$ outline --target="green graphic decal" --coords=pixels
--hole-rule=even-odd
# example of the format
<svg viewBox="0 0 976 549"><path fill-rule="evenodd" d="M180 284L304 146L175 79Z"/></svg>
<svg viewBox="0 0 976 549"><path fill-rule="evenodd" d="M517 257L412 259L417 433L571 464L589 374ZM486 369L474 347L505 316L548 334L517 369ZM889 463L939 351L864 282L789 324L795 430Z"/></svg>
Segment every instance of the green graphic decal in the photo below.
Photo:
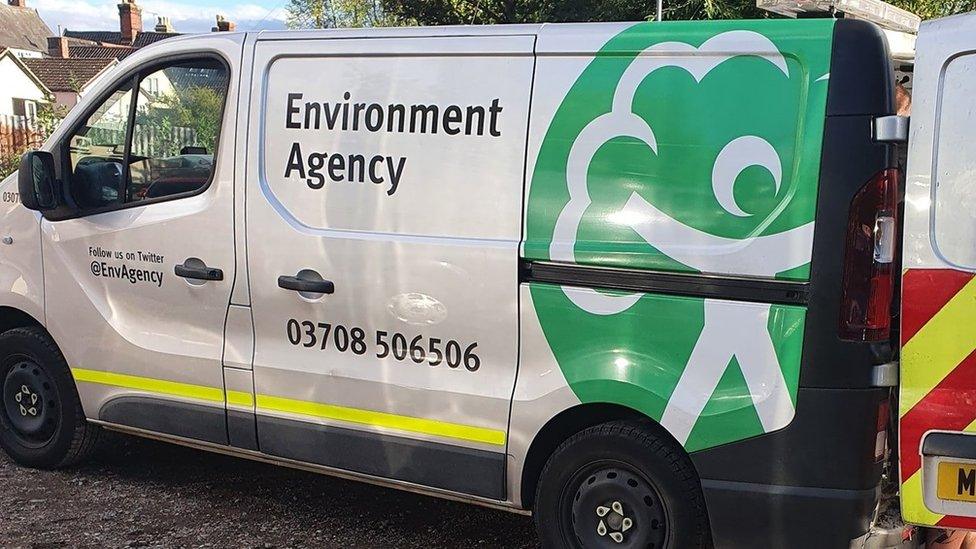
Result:
<svg viewBox="0 0 976 549"><path fill-rule="evenodd" d="M574 244L576 263L671 270L698 271L652 246L633 226L650 221L624 208L635 192L657 209L686 226L719 237L734 239L777 234L813 222L827 86L832 21L826 20L795 21L687 22L637 24L610 40L581 74L557 110L541 147L532 177L528 208L525 253L527 258L563 260L550 254L551 245ZM554 235L558 216L570 199L567 166L573 144L597 148L583 174L591 196L575 235ZM632 111L636 121L620 116L614 132L589 131L594 121L620 110ZM801 264L775 273L787 278L808 278L809 244ZM737 176L717 194L713 174L723 166ZM722 265L717 255L708 270L733 274L764 274ZM732 162L716 163L725 147L746 136L755 137L751 151L749 141L740 141L724 157ZM779 166L768 167L762 146L772 148ZM656 153L642 137L649 129L655 138ZM763 48L773 48L769 55L730 55L731 51L766 53ZM629 67L637 84L632 94L627 86ZM654 47L670 54L655 55ZM626 127L643 122L645 128ZM575 139L582 134L587 144Z"/></svg>
<svg viewBox="0 0 976 549"><path fill-rule="evenodd" d="M525 255L532 259L588 264L804 280L808 279L830 54L831 20L637 24L611 39L583 71L555 113L542 144L532 176L527 213ZM658 420L691 451L782 428L793 418L803 333L805 308L604 291L533 284L530 293L543 331L565 377L582 402L621 402Z"/></svg>
<svg viewBox="0 0 976 549"><path fill-rule="evenodd" d="M627 311L611 316L603 316L580 312L559 287L535 283L531 287L532 300L551 348L567 381L581 402L609 402L625 405L663 423L691 451L741 439L783 426L774 424L765 430L753 403L753 395L765 399L761 404L769 404L776 379L770 379L765 390L757 386L753 391L747 384L737 356L729 357L725 363L714 362L705 375L689 380L692 391L690 402L700 393L704 407L697 418L689 413L686 418L678 417L672 425L661 419L695 349L705 322L705 302L701 299L646 294ZM764 308L768 315L765 326L773 343L775 356L782 368L782 381L789 403L776 403L789 412L782 422L791 420L797 387L805 308L790 306L769 306L734 303L735 307L761 316ZM742 337L743 327L725 326L730 338ZM709 392L709 376L714 390Z"/></svg>

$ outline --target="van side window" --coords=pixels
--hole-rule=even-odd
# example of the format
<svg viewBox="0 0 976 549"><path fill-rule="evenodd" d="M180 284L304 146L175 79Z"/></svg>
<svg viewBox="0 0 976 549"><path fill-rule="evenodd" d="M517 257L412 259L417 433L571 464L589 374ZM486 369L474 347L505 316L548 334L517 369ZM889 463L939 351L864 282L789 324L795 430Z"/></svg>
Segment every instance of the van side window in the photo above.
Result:
<svg viewBox="0 0 976 549"><path fill-rule="evenodd" d="M140 78L132 137L129 165L129 179L126 190L124 202L133 202L195 191L207 185L214 169L214 156L228 81L227 70L219 62L211 60L197 60L172 65L147 73Z"/></svg>
<svg viewBox="0 0 976 549"><path fill-rule="evenodd" d="M69 138L67 144L70 161L69 189L74 200L82 210L102 210L110 207L197 191L206 186L213 174L215 152L229 78L228 71L222 63L213 59L198 59L149 68L124 83L90 114L88 118Z"/></svg>
<svg viewBox="0 0 976 549"><path fill-rule="evenodd" d="M98 208L117 203L123 180L126 135L132 100L132 82L130 81L117 90L90 115L85 123L72 134L68 141L71 172L70 191L75 201L83 208Z"/></svg>

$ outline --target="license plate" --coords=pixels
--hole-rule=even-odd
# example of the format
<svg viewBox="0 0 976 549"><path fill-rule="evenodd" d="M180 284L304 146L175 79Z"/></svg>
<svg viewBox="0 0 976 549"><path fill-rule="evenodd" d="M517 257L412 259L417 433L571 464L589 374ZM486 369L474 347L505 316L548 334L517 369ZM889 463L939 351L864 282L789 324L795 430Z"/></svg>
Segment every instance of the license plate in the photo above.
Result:
<svg viewBox="0 0 976 549"><path fill-rule="evenodd" d="M944 500L976 502L976 463L939 462L937 480L937 497Z"/></svg>

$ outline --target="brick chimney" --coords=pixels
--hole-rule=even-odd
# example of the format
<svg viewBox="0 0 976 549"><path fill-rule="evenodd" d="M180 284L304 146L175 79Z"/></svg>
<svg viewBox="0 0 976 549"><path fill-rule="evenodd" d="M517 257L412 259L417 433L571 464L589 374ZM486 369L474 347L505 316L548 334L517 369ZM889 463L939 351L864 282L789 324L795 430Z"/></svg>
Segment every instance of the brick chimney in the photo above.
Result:
<svg viewBox="0 0 976 549"><path fill-rule="evenodd" d="M126 44L132 44L137 34L142 31L142 15L141 8L136 4L134 0L123 0L117 6L119 11L120 23L120 29L122 37L122 41Z"/></svg>
<svg viewBox="0 0 976 549"><path fill-rule="evenodd" d="M170 18L162 16L157 16L157 22L154 29L155 32L164 33L171 33L175 32L175 30L171 23Z"/></svg>
<svg viewBox="0 0 976 549"><path fill-rule="evenodd" d="M26 0L8 0L8 4L13 7L27 7L26 4Z"/></svg>
<svg viewBox="0 0 976 549"><path fill-rule="evenodd" d="M211 28L212 32L234 32L236 29L236 25L234 22L227 20L221 15L216 15L216 26Z"/></svg>
<svg viewBox="0 0 976 549"><path fill-rule="evenodd" d="M47 37L48 48L48 52L51 57L58 58L70 58L70 51L67 38L63 36Z"/></svg>

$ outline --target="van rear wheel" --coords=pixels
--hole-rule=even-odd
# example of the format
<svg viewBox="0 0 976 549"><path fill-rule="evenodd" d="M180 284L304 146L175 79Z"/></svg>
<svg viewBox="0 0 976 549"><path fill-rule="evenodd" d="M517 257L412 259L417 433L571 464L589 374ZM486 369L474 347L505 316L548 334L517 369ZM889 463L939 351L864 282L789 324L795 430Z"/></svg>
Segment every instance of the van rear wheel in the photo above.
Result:
<svg viewBox="0 0 976 549"><path fill-rule="evenodd" d="M23 465L38 468L57 468L70 465L88 456L93 449L97 438L98 428L88 423L84 415L73 379L64 357L50 336L40 326L13 329L0 334L0 433L0 445L13 460Z"/></svg>
<svg viewBox="0 0 976 549"><path fill-rule="evenodd" d="M704 502L697 476L682 449L672 441L656 434L643 423L635 421L615 421L585 429L560 445L544 467L537 489L534 514L541 541L546 548L630 548L649 549L699 547L705 546L708 539L708 525Z"/></svg>

